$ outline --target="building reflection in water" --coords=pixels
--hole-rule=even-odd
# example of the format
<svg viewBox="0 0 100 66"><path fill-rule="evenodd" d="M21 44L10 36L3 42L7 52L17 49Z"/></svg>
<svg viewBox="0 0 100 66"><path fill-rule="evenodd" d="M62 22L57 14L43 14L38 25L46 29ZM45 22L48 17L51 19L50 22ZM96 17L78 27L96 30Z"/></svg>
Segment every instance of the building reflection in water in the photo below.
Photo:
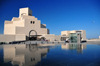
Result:
<svg viewBox="0 0 100 66"><path fill-rule="evenodd" d="M19 44L21 45L5 45L3 46L4 52L4 61L5 63L10 62L11 62L12 65L25 66L31 66L32 65L33 66L39 62L41 61L41 57L45 57L49 49L45 47L46 48L42 47L44 48L40 47L38 47L35 45L30 44L32 45Z"/></svg>
<svg viewBox="0 0 100 66"><path fill-rule="evenodd" d="M83 53L83 49L86 49L86 44L72 44L66 43L68 44L63 44L61 45L62 49L71 50L77 50L78 53Z"/></svg>

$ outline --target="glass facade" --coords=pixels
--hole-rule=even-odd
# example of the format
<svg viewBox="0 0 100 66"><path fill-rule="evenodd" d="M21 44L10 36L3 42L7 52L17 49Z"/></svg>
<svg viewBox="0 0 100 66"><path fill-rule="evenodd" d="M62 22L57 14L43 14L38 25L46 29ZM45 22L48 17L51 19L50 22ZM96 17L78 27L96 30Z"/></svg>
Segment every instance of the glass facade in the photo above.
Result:
<svg viewBox="0 0 100 66"><path fill-rule="evenodd" d="M70 36L70 42L73 43L77 43L77 33L71 33Z"/></svg>

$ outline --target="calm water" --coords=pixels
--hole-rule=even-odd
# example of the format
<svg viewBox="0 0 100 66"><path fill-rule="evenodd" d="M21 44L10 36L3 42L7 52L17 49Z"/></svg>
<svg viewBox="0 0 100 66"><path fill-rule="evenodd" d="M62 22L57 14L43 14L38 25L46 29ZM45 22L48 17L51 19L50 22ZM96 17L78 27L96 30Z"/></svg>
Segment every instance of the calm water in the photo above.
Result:
<svg viewBox="0 0 100 66"><path fill-rule="evenodd" d="M96 44L65 44L51 45L47 44L49 45L43 44L45 45L41 44L43 45L31 45L33 44L29 45L22 44L18 45L20 44L16 44L12 45L0 45L0 66L100 66L100 45Z"/></svg>

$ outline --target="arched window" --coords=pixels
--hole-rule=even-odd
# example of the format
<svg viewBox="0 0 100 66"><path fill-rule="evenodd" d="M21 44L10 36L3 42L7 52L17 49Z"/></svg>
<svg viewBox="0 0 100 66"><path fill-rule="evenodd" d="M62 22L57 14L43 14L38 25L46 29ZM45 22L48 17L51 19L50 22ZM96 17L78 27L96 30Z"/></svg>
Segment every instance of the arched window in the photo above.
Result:
<svg viewBox="0 0 100 66"><path fill-rule="evenodd" d="M35 30L31 30L29 33L29 40L37 40L37 32ZM34 32L36 33L32 35L31 33Z"/></svg>

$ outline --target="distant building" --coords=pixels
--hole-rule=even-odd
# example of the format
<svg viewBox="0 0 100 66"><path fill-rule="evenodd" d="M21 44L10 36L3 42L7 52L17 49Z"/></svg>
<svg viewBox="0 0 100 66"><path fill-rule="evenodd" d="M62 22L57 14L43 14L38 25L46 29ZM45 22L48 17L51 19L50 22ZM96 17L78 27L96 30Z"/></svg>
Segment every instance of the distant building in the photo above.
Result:
<svg viewBox="0 0 100 66"><path fill-rule="evenodd" d="M65 40L66 38L70 38L73 34L74 35L80 34L81 40L86 40L86 31L84 30L73 30L71 31L62 31L61 34L62 38L60 39Z"/></svg>
<svg viewBox="0 0 100 66"><path fill-rule="evenodd" d="M41 34L49 34L49 30L46 28L46 24L41 24L41 21L36 18L33 16L32 15L32 11L28 8L21 8L19 11L19 17L17 18L18 17L13 17L11 21L5 21L4 28L4 35L0 35L0 38L3 38L1 39L0 40L0 42L6 42L17 41L30 40L34 39L32 40L38 39L36 38L43 35Z"/></svg>

